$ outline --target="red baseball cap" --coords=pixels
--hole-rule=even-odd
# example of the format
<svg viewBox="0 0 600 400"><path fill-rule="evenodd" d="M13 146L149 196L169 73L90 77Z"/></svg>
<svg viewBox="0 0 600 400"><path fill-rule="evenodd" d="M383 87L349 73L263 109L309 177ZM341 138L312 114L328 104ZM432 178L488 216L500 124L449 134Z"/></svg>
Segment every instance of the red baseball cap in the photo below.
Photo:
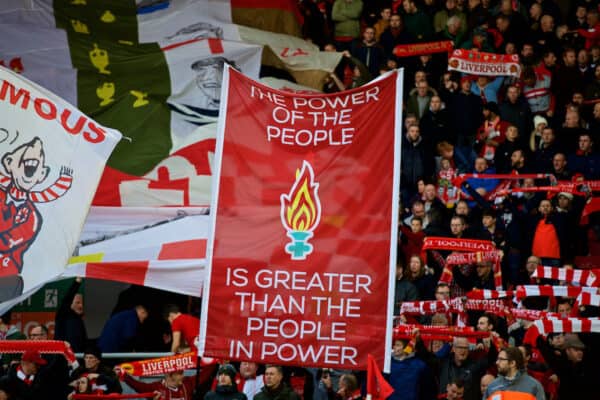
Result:
<svg viewBox="0 0 600 400"><path fill-rule="evenodd" d="M46 365L47 361L43 358L41 356L40 352L35 350L28 350L23 353L21 360L34 363L38 365Z"/></svg>

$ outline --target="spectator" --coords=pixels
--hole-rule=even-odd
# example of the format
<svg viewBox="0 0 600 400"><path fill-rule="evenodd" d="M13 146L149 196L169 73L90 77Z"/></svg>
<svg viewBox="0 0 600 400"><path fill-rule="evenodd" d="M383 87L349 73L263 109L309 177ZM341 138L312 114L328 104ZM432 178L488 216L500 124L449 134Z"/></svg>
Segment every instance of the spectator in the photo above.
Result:
<svg viewBox="0 0 600 400"><path fill-rule="evenodd" d="M93 392L101 391L103 393L121 393L122 389L115 372L109 367L102 362L102 355L100 349L95 346L89 345L84 351L84 364L80 366L71 373L71 384L74 388L76 384L74 381L86 376Z"/></svg>
<svg viewBox="0 0 600 400"><path fill-rule="evenodd" d="M555 31L555 21L553 16L547 14L540 17L540 29L534 34L534 38L536 46L536 52L541 53L545 51L551 51L557 54L560 52L560 43L556 35Z"/></svg>
<svg viewBox="0 0 600 400"><path fill-rule="evenodd" d="M199 334L200 320L196 317L181 313L180 308L176 305L170 304L165 307L163 315L168 320L171 325L172 335L171 351L174 353L189 351L193 351L197 352L197 343Z"/></svg>
<svg viewBox="0 0 600 400"><path fill-rule="evenodd" d="M463 400L464 396L464 381L461 379L457 379L447 385L446 390L446 394L441 397L437 397L442 399L451 400Z"/></svg>
<svg viewBox="0 0 600 400"><path fill-rule="evenodd" d="M432 148L436 147L438 143L445 141L451 143L456 143L456 139L454 131L451 125L451 121L450 116L443 103L438 95L433 95L430 100L429 107L423 114L419 124L422 136L428 142L429 142Z"/></svg>
<svg viewBox="0 0 600 400"><path fill-rule="evenodd" d="M300 397L295 392L291 390L287 384L283 382L283 372L281 366L267 365L265 371L265 385L255 397L255 400L300 400Z"/></svg>
<svg viewBox="0 0 600 400"><path fill-rule="evenodd" d="M489 163L493 163L494 158L498 145L505 141L506 129L510 126L508 122L501 120L497 103L491 102L484 104L483 109L484 122L480 127L477 134L477 139L475 143L476 150L478 149L479 156L484 158Z"/></svg>
<svg viewBox="0 0 600 400"><path fill-rule="evenodd" d="M524 174L528 172L528 166L526 162L526 154L524 150L520 149L513 150L511 157L511 169L512 173Z"/></svg>
<svg viewBox="0 0 600 400"><path fill-rule="evenodd" d="M553 351L549 344L540 336L537 340L537 346L542 352L544 358L556 373L560 380L560 384L558 392L559 399L578 399L595 398L597 391L596 379L600 374L600 365L593 353L589 354L585 345L576 334L566 334L563 338L563 343L561 351L557 352Z"/></svg>
<svg viewBox="0 0 600 400"><path fill-rule="evenodd" d="M192 400L193 391L194 392L196 377L192 376L185 377L183 371L177 371L175 372L167 373L161 381L149 382L142 382L133 378L132 376L125 372L123 376L124 382L134 390L139 393L150 392L154 393L156 399L165 400ZM245 397L225 396L221 397L216 397L217 399L236 400L245 400ZM206 399L212 398L207 394Z"/></svg>
<svg viewBox="0 0 600 400"><path fill-rule="evenodd" d="M449 103L449 113L452 118L452 125L457 133L456 154L466 165L471 165L475 157L473 154L473 147L478 129L483 119L482 108L482 101L480 97L471 92L471 81L467 76L460 79L460 91L451 95Z"/></svg>
<svg viewBox="0 0 600 400"><path fill-rule="evenodd" d="M335 400L358 400L362 398L358 381L355 375L351 374L345 374L340 377L339 384L339 388L335 395Z"/></svg>
<svg viewBox="0 0 600 400"><path fill-rule="evenodd" d="M585 38L585 49L587 50L591 49L592 46L600 44L600 21L598 11L599 10L591 8L587 13L586 20L587 28L578 28L577 33L581 36Z"/></svg>
<svg viewBox="0 0 600 400"><path fill-rule="evenodd" d="M40 374L44 375L47 381L45 395L45 399L50 400L63 400L67 394L67 390L69 382L69 368L65 356L61 354L43 354L42 358L46 361L45 365L40 366ZM48 328L42 324L37 324L30 329L29 336L29 340L48 340Z"/></svg>
<svg viewBox="0 0 600 400"><path fill-rule="evenodd" d="M408 278L416 288L418 293L418 298L421 300L433 300L436 286L436 281L433 276L433 271L428 270L421 258L417 253L410 256L409 263Z"/></svg>
<svg viewBox="0 0 600 400"><path fill-rule="evenodd" d="M388 400L415 400L422 399L428 384L429 372L424 361L418 358L408 345L408 340L404 339L396 339L393 346L390 373L388 380L394 391Z"/></svg>
<svg viewBox="0 0 600 400"><path fill-rule="evenodd" d="M333 24L330 17L331 11L331 6L329 2L321 1L302 1L299 5L304 19L304 23L302 27L302 36L322 48L328 42L332 40Z"/></svg>
<svg viewBox="0 0 600 400"><path fill-rule="evenodd" d="M481 196L486 196L490 193L497 187L499 183L499 179L477 178L474 177L467 179L467 183ZM474 166L473 173L479 175L491 174L495 174L495 169L491 167L488 167L488 163L486 159L482 157L478 157L475 161Z"/></svg>
<svg viewBox="0 0 600 400"><path fill-rule="evenodd" d="M564 153L558 151L554 156L552 162L552 168L551 172L558 181L562 180L563 181L567 180L571 180L572 174L567 168L567 159Z"/></svg>
<svg viewBox="0 0 600 400"><path fill-rule="evenodd" d="M507 88L505 100L499 105L499 114L502 120L506 121L517 127L518 131L521 133L525 133L531 131L531 113L528 102L521 96L520 89L515 85L511 85Z"/></svg>
<svg viewBox="0 0 600 400"><path fill-rule="evenodd" d="M56 313L55 320L55 330L54 339L61 340L69 342L74 352L82 352L86 345L88 340L86 328L83 319L84 310L83 301L83 296L78 292L83 278L77 277L68 290L63 299Z"/></svg>
<svg viewBox="0 0 600 400"><path fill-rule="evenodd" d="M599 131L600 133L600 102L598 102L594 104L593 109L593 117L590 121L589 124L589 132L593 132L593 136L595 142L600 136ZM600 66L596 68L599 72L599 76L600 74Z"/></svg>
<svg viewBox="0 0 600 400"><path fill-rule="evenodd" d="M27 338L20 330L17 326L11 323L12 312L8 311L0 317L0 340L23 340ZM11 364L19 360L19 356L17 354L5 353L1 355L1 363L3 372L7 371Z"/></svg>
<svg viewBox="0 0 600 400"><path fill-rule="evenodd" d="M11 366L6 376L1 379L3 385L12 387L14 394L14 398L18 400L33 400L46 399L47 392L49 381L47 375L41 373L40 368L46 365L47 361L42 357L38 351L33 350L29 350L23 353L20 362Z"/></svg>
<svg viewBox="0 0 600 400"><path fill-rule="evenodd" d="M467 338L458 337L454 337L453 341L452 350L449 356L442 357L440 370L439 393L445 394L450 384L458 379L462 379L465 383L464 390L464 400L478 400L482 398L480 392L479 381L484 374L488 366L492 364L496 357L497 353L494 346L491 347L487 357L476 359L470 352L469 342Z"/></svg>
<svg viewBox="0 0 600 400"><path fill-rule="evenodd" d="M555 99L551 90L552 80L552 76L550 73L543 71L536 72L533 68L529 67L524 69L522 76L523 84L523 94L529 105L531 112L534 114L550 118L554 115L555 103Z"/></svg>
<svg viewBox="0 0 600 400"><path fill-rule="evenodd" d="M581 133L578 138L578 148L576 152L568 157L568 164L572 172L581 174L587 179L598 179L600 176L600 158L593 148L594 144L590 133Z"/></svg>
<svg viewBox="0 0 600 400"><path fill-rule="evenodd" d="M410 94L406 105L408 114L409 113L415 114L420 120L422 118L425 112L430 106L430 102L433 96L437 94L429 85L425 79L420 81L416 82L416 89L413 89Z"/></svg>
<svg viewBox="0 0 600 400"><path fill-rule="evenodd" d="M403 0L403 6L405 14L405 23L407 31L414 37L415 37L417 42L425 42L431 39L434 33L433 27L429 18L424 12L417 7L415 0Z"/></svg>
<svg viewBox="0 0 600 400"><path fill-rule="evenodd" d="M548 126L548 122L544 117L540 115L536 115L533 119L534 129L531 133L529 143L529 148L531 152L535 152L538 147L539 149L539 145L541 138L541 133L544 128Z"/></svg>
<svg viewBox="0 0 600 400"><path fill-rule="evenodd" d="M406 226L401 226L401 234L402 232L401 243L402 253L406 256L413 254L420 254L425 236L425 234L423 231L423 219L419 217L413 217L410 222L410 227Z"/></svg>
<svg viewBox="0 0 600 400"><path fill-rule="evenodd" d="M396 46L404 44L408 44L414 42L413 36L408 32L406 30L401 16L397 14L393 14L390 18L389 27L382 32L380 39L380 43L384 50L385 56L389 58L393 57L393 51Z"/></svg>
<svg viewBox="0 0 600 400"><path fill-rule="evenodd" d="M419 198L412 202L411 207L411 213L402 221L406 227L412 227L412 221L414 217L420 218L423 222L423 227L424 229L427 225L425 207L423 200ZM423 192L425 187L425 184L423 184Z"/></svg>
<svg viewBox="0 0 600 400"><path fill-rule="evenodd" d="M416 287L410 281L404 273L404 266L403 261L398 260L396 271L396 276L394 296L394 315L399 315L402 302L409 301L414 301L418 299L418 293Z"/></svg>
<svg viewBox="0 0 600 400"><path fill-rule="evenodd" d="M494 165L497 172L503 174L511 172L511 157L513 152L518 149L522 148L519 138L519 129L513 125L509 125L506 130L505 137L505 141L499 144L494 155Z"/></svg>
<svg viewBox="0 0 600 400"><path fill-rule="evenodd" d="M545 127L542 131L540 143L534 154L534 164L537 172L541 172L542 173L551 170L553 157L558 152L559 146L557 143L554 131L551 127Z"/></svg>
<svg viewBox="0 0 600 400"><path fill-rule="evenodd" d="M359 19L363 8L363 4L361 0L335 0L332 10L332 19L335 23L334 32L334 37L337 49L341 51L346 50L350 50L352 41L360 36L360 24Z"/></svg>
<svg viewBox="0 0 600 400"><path fill-rule="evenodd" d="M248 400L253 400L256 394L258 394L264 386L264 375L257 375L258 369L258 364L254 362L242 361L240 364L240 375L243 380L242 389L241 391L245 394Z"/></svg>
<svg viewBox="0 0 600 400"><path fill-rule="evenodd" d="M67 400L73 400L73 396L76 394L93 394L90 383L87 377L82 377L72 382L69 386L73 386L73 391L67 395Z"/></svg>
<svg viewBox="0 0 600 400"><path fill-rule="evenodd" d="M382 34L389 26L392 13L391 7L383 7L380 12L380 17L377 22L373 26L375 30L375 39L378 43Z"/></svg>
<svg viewBox="0 0 600 400"><path fill-rule="evenodd" d="M466 32L467 26L467 19L465 14L458 8L456 0L446 0L444 8L437 12L434 17L433 23L434 29L436 33L442 32L443 30L447 28L447 23L451 17L457 17L460 22L460 26L459 31L462 34Z"/></svg>
<svg viewBox="0 0 600 400"><path fill-rule="evenodd" d="M423 200L426 213L433 208L437 208L441 210L445 210L445 206L442 202L437 196L436 186L432 184L426 184L423 194Z"/></svg>
<svg viewBox="0 0 600 400"><path fill-rule="evenodd" d="M564 257L570 254L570 244L569 240L566 236L566 221L564 216L555 212L552 203L545 199L540 202L538 207L539 215L532 217L532 246L531 250L532 254L541 258L544 265L548 265L559 266L561 257Z"/></svg>
<svg viewBox="0 0 600 400"><path fill-rule="evenodd" d="M465 218L461 215L456 215L451 218L450 225L450 229L452 237L460 239L460 238L464 238L464 235L466 228L467 230L467 226Z"/></svg>
<svg viewBox="0 0 600 400"><path fill-rule="evenodd" d="M403 143L402 152L402 163L403 201L406 202L416 191L416 185L419 179L426 177L431 177L433 174L433 157L423 140L420 133L420 129L416 124L409 127Z"/></svg>
<svg viewBox="0 0 600 400"><path fill-rule="evenodd" d="M469 291L473 289L487 289L492 290L496 289L495 285L493 269L490 261L476 263L475 274L471 273L466 277L459 266L455 266L453 270L454 280L460 287L466 291Z"/></svg>
<svg viewBox="0 0 600 400"><path fill-rule="evenodd" d="M480 96L484 105L488 103L494 103L497 107L498 99L498 92L504 81L504 77L497 77L493 79L487 76L479 75L473 85L471 85L471 90L475 95ZM496 110L496 115L499 115L499 110Z"/></svg>
<svg viewBox="0 0 600 400"><path fill-rule="evenodd" d="M593 67L593 78L591 82L584 88L584 96L585 100L595 100L600 99L600 64ZM595 109L595 104L594 107Z"/></svg>
<svg viewBox="0 0 600 400"><path fill-rule="evenodd" d="M103 352L125 352L133 350L133 343L140 326L148 318L148 312L143 305L138 305L132 309L126 310L113 315L105 324L101 334L98 340L98 345Z"/></svg>
<svg viewBox="0 0 600 400"><path fill-rule="evenodd" d="M465 30L464 28L465 24L459 16L453 15L446 20L446 26L436 36L441 40L451 40L455 48L459 48L464 40Z"/></svg>
<svg viewBox="0 0 600 400"><path fill-rule="evenodd" d="M372 27L365 27L362 36L362 41L355 40L352 47L351 54L365 65L372 77L378 76L380 67L383 63L386 57L385 56L383 48L378 44L375 38L375 29Z"/></svg>
<svg viewBox="0 0 600 400"><path fill-rule="evenodd" d="M480 381L480 385L481 393L486 393L487 388L491 382L495 380L497 378L493 375L488 373L482 377Z"/></svg>
<svg viewBox="0 0 600 400"><path fill-rule="evenodd" d="M576 51L572 48L566 48L562 54L562 64L557 67L557 71L554 77L552 90L556 97L556 110L562 113L566 105L570 100L575 91L580 91L582 87L579 71L576 64ZM557 117L562 118L562 114Z"/></svg>
<svg viewBox="0 0 600 400"><path fill-rule="evenodd" d="M505 348L499 352L496 364L498 369L499 377L489 384L483 398L487 398L495 393L510 392L527 393L533 395L536 400L545 400L545 393L540 383L536 380L528 375L525 369L525 365L523 356L520 350L515 347Z"/></svg>
<svg viewBox="0 0 600 400"><path fill-rule="evenodd" d="M484 230L483 235L483 239L493 241L497 249L503 249L505 244L505 234L504 227L502 221L497 219L497 214L495 210L490 208L483 211L482 216L482 223Z"/></svg>
<svg viewBox="0 0 600 400"><path fill-rule="evenodd" d="M577 140L579 136L589 132L583 128L579 112L578 110L572 108L567 110L565 116L565 120L562 127L557 131L557 141L559 146L568 152L574 152L577 148Z"/></svg>
<svg viewBox="0 0 600 400"><path fill-rule="evenodd" d="M486 30L482 25L473 29L471 37L462 44L460 48L471 50L475 50L485 52L494 52L493 45L489 43L488 38L488 34Z"/></svg>

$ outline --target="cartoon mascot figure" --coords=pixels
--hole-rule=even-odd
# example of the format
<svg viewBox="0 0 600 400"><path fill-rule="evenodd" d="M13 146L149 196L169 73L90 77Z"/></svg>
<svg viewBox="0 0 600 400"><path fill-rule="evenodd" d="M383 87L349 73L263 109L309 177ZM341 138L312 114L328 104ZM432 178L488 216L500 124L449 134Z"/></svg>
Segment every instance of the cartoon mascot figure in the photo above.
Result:
<svg viewBox="0 0 600 400"><path fill-rule="evenodd" d="M62 166L59 177L52 185L41 191L34 191L33 188L45 181L50 172L50 167L45 165L45 156L42 141L36 136L33 140L18 147L13 151L2 156L1 163L7 175L0 173L0 207L1 211L0 226L0 302L8 300L22 294L24 285L21 274L23 267L23 255L35 240L41 228L43 220L41 214L36 207L36 203L45 203L53 201L61 197L70 189L72 182L72 170Z"/></svg>

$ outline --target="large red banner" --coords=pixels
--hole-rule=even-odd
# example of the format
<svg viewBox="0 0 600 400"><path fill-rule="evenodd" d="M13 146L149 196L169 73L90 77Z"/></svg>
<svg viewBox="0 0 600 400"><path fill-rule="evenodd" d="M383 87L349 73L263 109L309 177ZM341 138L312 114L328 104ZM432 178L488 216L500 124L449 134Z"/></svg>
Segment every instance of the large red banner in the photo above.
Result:
<svg viewBox="0 0 600 400"><path fill-rule="evenodd" d="M366 369L369 352L382 367L389 363L392 334L393 286L395 278L400 151L402 72L394 72L362 87L345 92L327 95L297 94L275 90L248 79L229 67L224 77L211 209L214 231L208 250L210 268L204 289L200 354L231 360L248 360L285 365Z"/></svg>

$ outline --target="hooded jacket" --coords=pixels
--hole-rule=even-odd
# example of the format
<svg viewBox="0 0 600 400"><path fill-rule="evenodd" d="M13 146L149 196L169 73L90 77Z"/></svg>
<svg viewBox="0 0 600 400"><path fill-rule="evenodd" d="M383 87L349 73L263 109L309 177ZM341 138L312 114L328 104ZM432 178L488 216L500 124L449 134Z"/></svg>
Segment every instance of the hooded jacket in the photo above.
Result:
<svg viewBox="0 0 600 400"><path fill-rule="evenodd" d="M497 392L512 392L529 393L537 400L545 400L545 394L542 385L536 380L530 376L524 371L518 371L514 378L510 379L504 376L500 376L490 383L486 391L484 398L487 398L491 395Z"/></svg>

